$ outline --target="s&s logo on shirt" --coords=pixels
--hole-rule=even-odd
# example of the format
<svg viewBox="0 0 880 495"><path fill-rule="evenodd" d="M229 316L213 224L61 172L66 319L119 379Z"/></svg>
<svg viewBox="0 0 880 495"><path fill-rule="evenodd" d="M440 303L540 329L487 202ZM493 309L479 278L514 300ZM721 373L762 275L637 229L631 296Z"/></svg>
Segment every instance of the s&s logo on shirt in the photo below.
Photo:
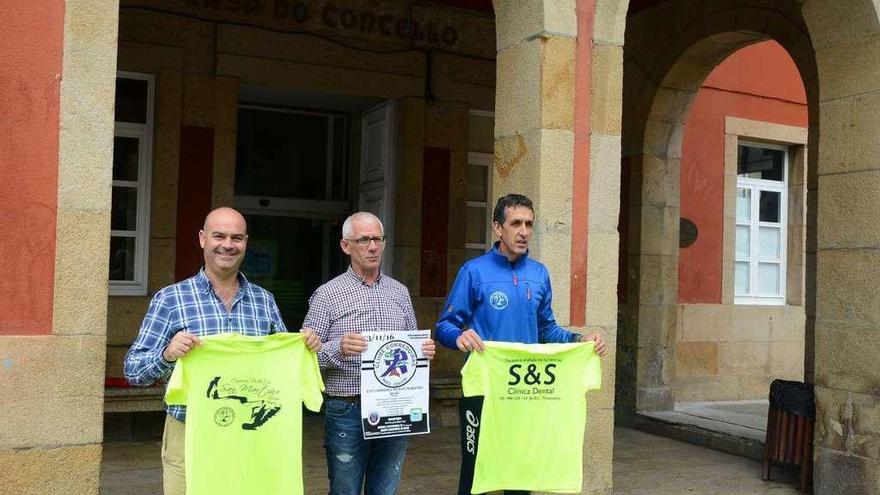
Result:
<svg viewBox="0 0 880 495"><path fill-rule="evenodd" d="M508 305L509 301L508 296L502 291L498 290L491 293L489 297L489 303L493 308L497 310L501 310L505 309Z"/></svg>

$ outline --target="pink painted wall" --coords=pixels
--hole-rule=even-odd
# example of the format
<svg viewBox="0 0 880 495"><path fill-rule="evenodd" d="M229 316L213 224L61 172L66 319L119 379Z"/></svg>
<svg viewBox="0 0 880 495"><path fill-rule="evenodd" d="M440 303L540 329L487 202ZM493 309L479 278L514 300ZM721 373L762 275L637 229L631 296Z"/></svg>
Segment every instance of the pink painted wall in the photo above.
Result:
<svg viewBox="0 0 880 495"><path fill-rule="evenodd" d="M772 40L747 47L733 54L715 69L705 81L694 102L687 120L683 142L681 166L681 216L692 220L697 226L699 234L696 243L679 251L679 303L721 303L722 271L724 150L725 120L728 116L795 126L807 127L808 119L805 91L795 64L780 45Z"/></svg>
<svg viewBox="0 0 880 495"><path fill-rule="evenodd" d="M0 167L0 287L0 335L51 334L55 254L58 164L60 84L62 68L64 2L49 0L30 0L21 2L5 2L0 40ZM84 256L97 256L101 253L84 253Z"/></svg>

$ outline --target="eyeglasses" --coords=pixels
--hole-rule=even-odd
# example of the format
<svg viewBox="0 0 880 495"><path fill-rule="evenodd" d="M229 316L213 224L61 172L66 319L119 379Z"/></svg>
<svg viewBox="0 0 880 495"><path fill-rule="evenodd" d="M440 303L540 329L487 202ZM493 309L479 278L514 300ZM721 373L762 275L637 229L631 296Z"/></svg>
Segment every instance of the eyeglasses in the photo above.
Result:
<svg viewBox="0 0 880 495"><path fill-rule="evenodd" d="M365 236L355 239L345 239L350 242L354 242L361 246L366 246L370 244L370 242L374 242L378 245L382 245L386 242L387 236L379 236L371 237Z"/></svg>

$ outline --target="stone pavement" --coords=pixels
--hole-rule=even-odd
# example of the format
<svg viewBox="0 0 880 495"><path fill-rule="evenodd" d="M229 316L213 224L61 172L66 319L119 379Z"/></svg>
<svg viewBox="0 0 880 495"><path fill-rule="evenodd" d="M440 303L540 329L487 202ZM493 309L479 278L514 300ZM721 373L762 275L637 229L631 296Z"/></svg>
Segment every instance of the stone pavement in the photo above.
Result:
<svg viewBox="0 0 880 495"><path fill-rule="evenodd" d="M793 494L798 493L791 484L760 481L760 464L754 461L625 428L616 428L614 439L614 493L663 495L694 494ZM454 494L457 489L457 471L459 459L458 433L456 428L437 428L431 435L412 438L399 495ZM161 493L160 441L105 442L102 477L102 493L106 495L136 495ZM328 493L322 439L321 417L306 416L304 431L304 469L306 493L310 495ZM780 473L788 483L794 482L795 473L774 469L773 474Z"/></svg>

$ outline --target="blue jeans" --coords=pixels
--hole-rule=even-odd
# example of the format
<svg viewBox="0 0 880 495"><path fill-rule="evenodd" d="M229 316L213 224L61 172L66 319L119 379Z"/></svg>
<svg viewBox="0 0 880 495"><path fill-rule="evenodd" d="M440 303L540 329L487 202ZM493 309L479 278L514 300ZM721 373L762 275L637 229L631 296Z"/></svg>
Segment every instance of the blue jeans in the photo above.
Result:
<svg viewBox="0 0 880 495"><path fill-rule="evenodd" d="M325 401L325 419L324 444L327 460L331 495L361 495L362 486L364 495L395 495L399 483L408 441L406 437L398 437L364 440L363 436L359 402L351 402L330 398Z"/></svg>

